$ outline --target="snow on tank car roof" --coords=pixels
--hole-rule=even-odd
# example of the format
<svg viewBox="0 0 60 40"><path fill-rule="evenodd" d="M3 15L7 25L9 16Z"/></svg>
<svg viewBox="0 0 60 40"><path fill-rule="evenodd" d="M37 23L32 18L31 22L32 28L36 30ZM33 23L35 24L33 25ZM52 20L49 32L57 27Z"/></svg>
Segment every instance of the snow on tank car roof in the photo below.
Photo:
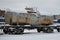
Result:
<svg viewBox="0 0 60 40"><path fill-rule="evenodd" d="M31 15L38 16L36 14L32 13L20 13L18 14L27 15Z"/></svg>

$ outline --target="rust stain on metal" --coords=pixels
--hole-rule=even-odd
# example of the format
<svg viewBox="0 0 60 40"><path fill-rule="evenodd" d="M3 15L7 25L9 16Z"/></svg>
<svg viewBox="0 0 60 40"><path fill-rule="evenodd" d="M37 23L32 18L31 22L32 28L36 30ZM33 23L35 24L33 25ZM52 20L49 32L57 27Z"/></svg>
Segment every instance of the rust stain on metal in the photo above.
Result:
<svg viewBox="0 0 60 40"><path fill-rule="evenodd" d="M47 19L45 18L42 22L42 24L51 24L51 21L53 20Z"/></svg>
<svg viewBox="0 0 60 40"><path fill-rule="evenodd" d="M10 17L10 24L12 24L12 17Z"/></svg>
<svg viewBox="0 0 60 40"><path fill-rule="evenodd" d="M30 21L31 20L27 17L24 19L26 19L26 23L29 23Z"/></svg>

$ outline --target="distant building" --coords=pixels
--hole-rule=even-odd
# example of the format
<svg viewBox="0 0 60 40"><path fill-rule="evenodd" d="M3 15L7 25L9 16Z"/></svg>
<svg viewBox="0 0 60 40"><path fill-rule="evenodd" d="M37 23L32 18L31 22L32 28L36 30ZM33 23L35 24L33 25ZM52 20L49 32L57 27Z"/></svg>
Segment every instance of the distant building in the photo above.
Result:
<svg viewBox="0 0 60 40"><path fill-rule="evenodd" d="M54 19L60 19L60 15L53 15Z"/></svg>
<svg viewBox="0 0 60 40"><path fill-rule="evenodd" d="M0 16L4 17L5 13L5 10L0 10Z"/></svg>

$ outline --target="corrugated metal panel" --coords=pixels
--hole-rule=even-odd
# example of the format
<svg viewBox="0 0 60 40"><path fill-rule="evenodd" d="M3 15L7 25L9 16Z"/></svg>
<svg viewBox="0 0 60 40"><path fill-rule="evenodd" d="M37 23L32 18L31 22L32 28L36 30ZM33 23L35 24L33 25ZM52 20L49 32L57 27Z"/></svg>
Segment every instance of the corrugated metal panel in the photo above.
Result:
<svg viewBox="0 0 60 40"><path fill-rule="evenodd" d="M44 19L44 17L38 17L38 19L37 24L40 25Z"/></svg>
<svg viewBox="0 0 60 40"><path fill-rule="evenodd" d="M7 12L5 15L5 23L10 24L10 18L12 17L12 13L11 12Z"/></svg>
<svg viewBox="0 0 60 40"><path fill-rule="evenodd" d="M5 15L5 23L10 24L17 23L17 13L13 12L7 12Z"/></svg>
<svg viewBox="0 0 60 40"><path fill-rule="evenodd" d="M17 13L12 13L12 23L17 23L17 15L18 17Z"/></svg>
<svg viewBox="0 0 60 40"><path fill-rule="evenodd" d="M27 15L26 13L19 13L18 20L19 18L19 23L26 23L26 19Z"/></svg>
<svg viewBox="0 0 60 40"><path fill-rule="evenodd" d="M19 24L29 24L28 18L29 19L27 16L29 14L25 13L20 13L19 16Z"/></svg>
<svg viewBox="0 0 60 40"><path fill-rule="evenodd" d="M37 16L33 14L28 14L28 18L30 18L30 22L28 23L32 24L36 24L37 22Z"/></svg>
<svg viewBox="0 0 60 40"><path fill-rule="evenodd" d="M40 24L38 25L42 24L42 22L48 23L48 21L44 20L46 18L50 20L50 17L41 17L43 16L38 17L34 14L22 13L16 14L18 13L12 12L9 13L9 12L5 15L5 19L6 23L13 24L13 23L20 24L33 24L31 25L35 24L33 25L38 24ZM51 19L50 24L52 21Z"/></svg>
<svg viewBox="0 0 60 40"><path fill-rule="evenodd" d="M32 14L25 13L24 15L24 13L20 13L19 16L19 22L22 22L32 24L36 24L37 20L37 19L36 15Z"/></svg>

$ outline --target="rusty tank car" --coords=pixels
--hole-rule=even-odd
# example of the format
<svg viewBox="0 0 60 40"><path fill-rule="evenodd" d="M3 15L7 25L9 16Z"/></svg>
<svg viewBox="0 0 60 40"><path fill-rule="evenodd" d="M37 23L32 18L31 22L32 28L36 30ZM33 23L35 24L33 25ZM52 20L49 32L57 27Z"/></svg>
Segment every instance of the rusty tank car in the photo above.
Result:
<svg viewBox="0 0 60 40"><path fill-rule="evenodd" d="M37 29L37 32L43 31L44 32L53 32L53 31L52 27L50 27L48 26L52 24L52 19L51 18L47 16L48 17L44 16L42 18L42 15L38 15L37 13L39 12L34 11L36 12L32 11L31 13L31 10L33 10L33 9L29 9L30 11L29 12L25 13L21 13L11 12L7 12L5 15L5 22L6 24L10 24L11 26L12 27L8 27L4 29L4 33L23 33L24 31L24 29L30 29L28 30L33 29ZM37 14L37 15L36 16L36 14ZM12 28L12 29L11 30L11 28Z"/></svg>

